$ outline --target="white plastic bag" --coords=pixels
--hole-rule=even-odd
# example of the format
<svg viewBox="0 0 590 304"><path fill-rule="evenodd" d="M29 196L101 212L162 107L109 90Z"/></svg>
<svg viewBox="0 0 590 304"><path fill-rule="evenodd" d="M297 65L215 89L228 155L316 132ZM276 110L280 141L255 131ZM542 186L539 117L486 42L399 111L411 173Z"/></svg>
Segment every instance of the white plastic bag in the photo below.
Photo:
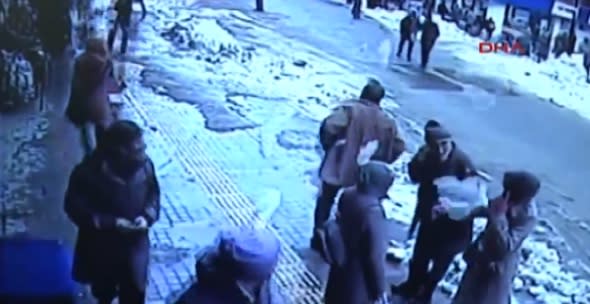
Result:
<svg viewBox="0 0 590 304"><path fill-rule="evenodd" d="M439 198L447 204L449 217L454 220L461 220L468 216L474 208L487 205L487 184L482 178L477 176L471 177L461 180L453 176L446 176L433 180L438 189Z"/></svg>

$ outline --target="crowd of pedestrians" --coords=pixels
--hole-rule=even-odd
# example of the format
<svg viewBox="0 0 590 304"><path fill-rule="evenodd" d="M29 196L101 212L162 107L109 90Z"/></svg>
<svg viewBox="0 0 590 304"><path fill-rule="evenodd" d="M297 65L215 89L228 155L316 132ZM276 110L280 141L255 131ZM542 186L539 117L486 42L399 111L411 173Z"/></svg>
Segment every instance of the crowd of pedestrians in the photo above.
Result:
<svg viewBox="0 0 590 304"><path fill-rule="evenodd" d="M424 143L407 166L411 180L419 185L414 218L408 232L409 239L418 231L407 278L401 285L389 286L385 276L388 221L382 202L395 180L395 173L389 168L407 148L394 119L380 107L386 90L378 80L371 79L363 88L358 98L342 101L319 126L319 140L325 153L319 168L322 184L313 215L314 223L310 245L330 266L324 301L329 304L389 303L391 294L416 303L431 303L433 294L455 257L462 254L468 265L453 303L510 304L512 280L517 269L521 244L534 229L536 220L534 198L541 186L538 178L526 171L509 171L504 174L502 194L479 205L472 204L462 205L463 216L456 216L458 203L443 195L442 179L451 179L469 189L470 181L479 180L477 168L442 123L431 119L426 125ZM121 304L144 304L150 253L149 229L158 221L160 210L160 189L153 163L147 155L142 129L132 121L118 120L110 108L108 93L119 88L112 74L111 41L93 38L88 41L86 51L77 58L70 101L66 114L81 131L85 155L71 174L65 198L65 212L78 228L73 274L76 281L90 286L91 293L101 304L112 303L116 297ZM282 303L283 299L272 279L280 254L280 243L272 233L261 228L244 228L221 232L215 244L203 250L198 257L195 267L197 281L181 298L179 303L220 304L267 304ZM435 38L422 40L424 66L438 34L437 25L429 17L422 29ZM409 14L402 22L403 36L411 49L416 28L416 14ZM485 230L474 238L473 222L475 218L487 218ZM460 193L467 203L476 200L467 194ZM330 217L334 204L338 206L335 217Z"/></svg>

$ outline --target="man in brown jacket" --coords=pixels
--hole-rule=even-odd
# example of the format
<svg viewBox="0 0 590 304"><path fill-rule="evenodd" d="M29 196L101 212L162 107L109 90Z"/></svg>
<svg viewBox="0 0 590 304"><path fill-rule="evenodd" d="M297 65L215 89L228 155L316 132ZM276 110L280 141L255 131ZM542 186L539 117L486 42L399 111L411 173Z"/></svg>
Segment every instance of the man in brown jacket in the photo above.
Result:
<svg viewBox="0 0 590 304"><path fill-rule="evenodd" d="M311 241L311 248L317 251L321 248L317 232L328 219L337 194L341 188L354 185L359 172L357 157L361 147L372 141L378 142L378 148L370 159L391 163L395 161L405 149L405 143L399 136L395 121L381 109L380 104L385 95L385 89L377 80L371 79L363 89L359 99L346 101L334 109L332 113L322 122L320 129L320 141L325 152L325 155L320 168L320 177L322 181L320 194L317 200L314 215L314 229Z"/></svg>

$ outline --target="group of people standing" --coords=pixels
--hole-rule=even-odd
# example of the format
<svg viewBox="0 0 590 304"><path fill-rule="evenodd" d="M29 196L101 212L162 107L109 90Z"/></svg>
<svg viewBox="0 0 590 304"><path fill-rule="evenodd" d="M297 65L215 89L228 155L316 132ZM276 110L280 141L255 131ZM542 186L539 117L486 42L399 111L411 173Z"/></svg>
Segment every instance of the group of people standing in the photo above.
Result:
<svg viewBox="0 0 590 304"><path fill-rule="evenodd" d="M394 174L387 166L396 160L405 149L404 141L400 137L395 123L379 106L386 92L378 81L372 79L363 89L358 100L350 100L337 107L322 123L319 136L325 155L320 168L322 184L315 211L314 228L310 244L331 266L325 294L325 304L388 303L387 294L391 293L413 303L431 303L434 292L456 256L462 253L467 265L459 289L452 302L456 304L510 304L512 283L517 269L522 243L534 229L536 221L534 199L540 188L540 181L534 174L524 171L508 171L503 176L503 193L489 200L487 205L474 207L461 221L448 216L449 206L440 196L436 180L443 177L451 177L461 180L478 177L478 171L468 155L458 147L451 134L441 123L431 119L424 128L425 141L408 165L411 180L419 185L414 217L407 236L412 238L417 227L417 236L410 263L408 277L402 284L388 288L385 275L385 257L388 240L386 212L380 203L394 181ZM488 219L484 231L473 239L473 221L477 218ZM338 196L338 210L334 219L329 219L331 208Z"/></svg>

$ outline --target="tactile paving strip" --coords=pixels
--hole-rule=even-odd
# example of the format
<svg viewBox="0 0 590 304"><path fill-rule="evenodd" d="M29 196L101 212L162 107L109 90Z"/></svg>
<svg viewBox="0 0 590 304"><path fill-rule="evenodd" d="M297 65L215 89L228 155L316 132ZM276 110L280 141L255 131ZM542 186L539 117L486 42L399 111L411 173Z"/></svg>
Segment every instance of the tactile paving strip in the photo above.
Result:
<svg viewBox="0 0 590 304"><path fill-rule="evenodd" d="M278 265L275 278L283 293L291 303L304 304L321 303L322 294L320 282L307 268L302 260L293 249L293 244L269 224L262 221L258 215L255 206L238 188L235 184L223 171L220 167L207 156L210 152L203 145L203 141L213 138L188 136L177 122L179 115L188 115L181 110L175 111L173 107L168 111L159 111L157 117L150 115L149 104L140 103L133 96L129 96L128 104L138 116L148 124L158 129L160 134L168 144L176 149L178 159L187 172L199 179L200 184L206 189L208 199L216 204L234 226L242 226L261 225L274 232L282 243L282 255Z"/></svg>

